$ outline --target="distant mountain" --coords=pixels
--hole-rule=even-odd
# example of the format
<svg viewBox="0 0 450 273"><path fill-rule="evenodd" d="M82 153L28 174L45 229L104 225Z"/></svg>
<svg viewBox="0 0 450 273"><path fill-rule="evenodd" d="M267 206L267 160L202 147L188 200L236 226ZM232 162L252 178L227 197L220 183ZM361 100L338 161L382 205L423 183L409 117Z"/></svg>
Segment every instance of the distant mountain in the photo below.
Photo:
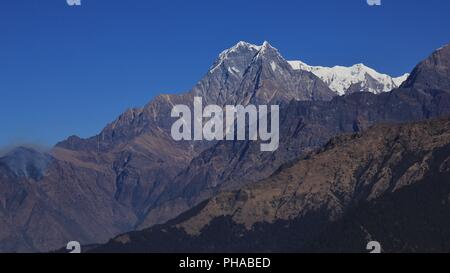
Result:
<svg viewBox="0 0 450 273"><path fill-rule="evenodd" d="M396 88L400 87L403 82L408 78L409 74L407 73L399 77L394 78L388 75L379 73L373 69L362 64L357 64L350 67L338 66L331 67L313 66L308 65L300 61L288 61L294 69L299 70L310 71L320 78L334 91L339 95L343 95L358 92L370 92L376 94L391 91Z"/></svg>
<svg viewBox="0 0 450 273"><path fill-rule="evenodd" d="M284 166L269 178L235 191L223 192L199 205L176 219L165 224L141 231L118 236L105 245L94 248L92 252L316 252L332 251L337 252L364 252L368 241L378 240L386 252L431 252L436 251L449 252L450 246L445 243L450 236L450 222L447 217L450 210L448 182L450 178L450 118L402 125L378 125L362 133L345 135L333 139L320 152L310 154L306 159L295 161Z"/></svg>
<svg viewBox="0 0 450 273"><path fill-rule="evenodd" d="M5 164L0 164L0 222L5 229L0 230L0 251L34 252L60 248L69 241L76 240L84 244L105 242L118 234L164 222L225 190L238 189L267 178L288 162L302 158L325 144L334 136L347 132L360 132L377 123L384 122L406 122L450 115L450 91L437 89L404 88L378 95L360 92L340 97L312 72L294 69L275 48L266 42L260 46L240 42L233 47L222 52L206 74L189 92L178 95L160 95L142 108L130 109L104 128L98 135L85 139L74 136L57 144L50 152L51 159L37 182L25 176L18 176ZM280 147L276 153L261 153L257 143L248 141L212 142L173 141L169 130L175 119L170 117L171 108L177 104L185 104L191 107L195 96L201 96L205 104L281 104L280 118L281 132ZM431 78L435 77L432 70L426 70Z"/></svg>
<svg viewBox="0 0 450 273"><path fill-rule="evenodd" d="M194 96L201 96L205 104L286 104L293 100L331 100L336 93L311 72L294 70L278 51L267 42L260 46L240 42L220 55L203 78L187 93L179 95L160 95L142 108L128 110L107 126L96 136L86 139L73 136L57 144L50 152L53 159L45 169L45 174L37 184L22 178L11 178L5 168L4 180L0 182L17 187L21 185L21 189L0 192L0 200L6 200L0 209L7 211L7 216L1 217L12 228L0 234L0 251L44 251L57 248L71 240L77 240L83 243L103 242L119 233L132 230L144 219L176 175L187 167L190 161L200 153L215 144L210 142L175 142L169 133L174 119L169 116L174 104L185 104L192 107ZM9 200L18 200L16 206ZM21 184L14 180L21 180Z"/></svg>
<svg viewBox="0 0 450 273"><path fill-rule="evenodd" d="M278 51L267 42L260 46L255 45L244 42L240 42L231 48L222 52L211 68L206 77L199 82L194 88L192 92L197 95L202 96L206 103L212 103L220 105L231 104L276 104L293 100L331 100L335 95L323 82L310 72L294 70L291 66L281 55Z"/></svg>
<svg viewBox="0 0 450 273"><path fill-rule="evenodd" d="M259 149L259 143L248 141L222 141L207 149L194 158L187 167L181 172L167 185L154 205L150 207L148 213L139 224L139 228L144 228L167 221L223 190L238 188L248 183L253 183L266 178L287 162L303 157L310 151L321 147L332 137L344 133L360 132L376 124L385 122L400 123L421 120L450 115L450 92L445 90L429 89L400 88L391 92L387 92L376 95L369 93L357 93L341 97L336 97L331 101L293 101L288 105L282 106L280 121L280 147L275 153L261 153ZM429 77L434 78L433 72L429 70Z"/></svg>

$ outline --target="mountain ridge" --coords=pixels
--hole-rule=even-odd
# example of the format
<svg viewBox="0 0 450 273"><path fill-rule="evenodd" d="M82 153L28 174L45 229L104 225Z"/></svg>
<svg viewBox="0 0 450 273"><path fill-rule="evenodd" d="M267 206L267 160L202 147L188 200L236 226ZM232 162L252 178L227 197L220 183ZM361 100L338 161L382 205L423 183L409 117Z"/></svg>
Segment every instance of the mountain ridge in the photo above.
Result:
<svg viewBox="0 0 450 273"><path fill-rule="evenodd" d="M159 95L141 109L131 109L109 124L97 135L87 139L83 139L73 136L59 143L50 153L52 159L38 183L22 177L16 177L0 166L0 185L3 190L0 196L0 219L7 228L0 232L1 251L45 251L58 248L71 240L78 240L84 244L104 242L118 234L133 230L142 225L168 220L198 203L230 187L242 187L247 181L233 178L253 175L254 180L267 178L281 165L325 144L331 137L343 132L361 131L380 121L394 121L401 122L431 118L449 114L449 92L435 89L422 89L406 88L378 95L362 92L340 98L319 78L309 71L295 71L276 49L266 43L265 48L249 48L245 45L238 46L224 59L219 56L215 71L209 71L189 92L178 95ZM201 96L205 102L221 105L232 104L280 104L283 111L281 121L287 133L282 143L280 153L263 155L252 150L255 143L243 142L224 143L216 142L175 142L170 135L170 127L175 120L169 116L173 105L185 104L191 107L194 96ZM167 198L181 198L186 204L165 207L160 203ZM223 162L230 162L235 168L221 169ZM186 181L180 184L177 176L188 174ZM198 194L198 198L190 199L192 194ZM223 188L209 187L224 184Z"/></svg>
<svg viewBox="0 0 450 273"><path fill-rule="evenodd" d="M340 95L344 95L356 92L370 92L376 94L391 91L396 88L400 87L403 82L409 77L409 73L405 73L404 75L397 77L392 77L386 74L382 74L367 66L361 63L349 67L341 66L326 67L320 66L311 66L306 64L301 61L289 61L293 68L297 70L305 70L313 73L327 83L331 89Z"/></svg>
<svg viewBox="0 0 450 273"><path fill-rule="evenodd" d="M307 152L324 144L336 134L361 131L379 122L405 122L443 116L450 114L450 107L449 92L431 89L425 90L419 90L408 88L401 88L393 91L377 95L364 92L360 92L341 97L336 97L328 102L314 102L291 101L288 107L283 108L280 118L280 148L275 153L268 155L260 155L256 144L249 142L221 142L199 154L189 165L186 171L178 174L159 199L157 207L150 209L144 221L138 225L140 229L156 224L163 223L183 211L215 194L224 187L235 187L232 181L239 181L238 185L255 182L268 176L277 169L283 163L302 156Z"/></svg>
<svg viewBox="0 0 450 273"><path fill-rule="evenodd" d="M230 104L266 104L287 103L293 99L306 100L329 100L335 95L319 78L308 72L294 71L276 49L267 44L258 52L244 47L233 53L214 71L208 71L205 75L189 92L178 95L159 95L142 108L128 110L106 126L98 135L85 139L73 136L59 143L49 152L53 159L45 170L45 174L36 185L23 178L12 178L6 172L0 182L3 188L13 188L2 193L0 199L5 213L1 218L11 227L8 232L0 233L1 251L44 251L56 248L67 241L77 239L82 243L104 242L118 233L131 230L154 204L172 178L182 171L197 154L215 144L208 142L178 142L173 140L170 133L171 124L175 121L170 115L172 107L176 104L185 104L192 108L193 98L200 95L205 102L221 105ZM228 69L230 65L242 67L242 75ZM19 204L13 203L22 193ZM18 235L13 230L23 230Z"/></svg>
<svg viewBox="0 0 450 273"><path fill-rule="evenodd" d="M292 252L326 251L335 247L334 251L364 252L366 243L378 237L359 236L350 243L339 245L343 241L332 230L346 214L351 217L351 210L377 204L388 193L395 195L411 189L416 195L421 193L414 190L415 185L423 187L431 175L442 174L436 182L443 186L445 180L449 178L450 118L443 118L434 120L403 124L380 124L360 133L339 136L330 141L323 149L306 158L286 165L273 175L257 184L248 185L239 190L221 193L166 224L118 236L104 245L95 247L92 252ZM408 241L394 243L390 241L382 241L384 251L414 251L413 245L407 246ZM385 214L371 214L371 223L377 223L377 218ZM414 226L403 226L404 232L414 232ZM357 223L350 222L346 228L358 229ZM433 219L442 219L443 215L436 213ZM426 250L431 249L416 242ZM415 202L406 198L405 202ZM408 215L413 220L415 215ZM379 231L368 228L375 233ZM420 198L426 199L426 194ZM432 235L421 234L428 237Z"/></svg>

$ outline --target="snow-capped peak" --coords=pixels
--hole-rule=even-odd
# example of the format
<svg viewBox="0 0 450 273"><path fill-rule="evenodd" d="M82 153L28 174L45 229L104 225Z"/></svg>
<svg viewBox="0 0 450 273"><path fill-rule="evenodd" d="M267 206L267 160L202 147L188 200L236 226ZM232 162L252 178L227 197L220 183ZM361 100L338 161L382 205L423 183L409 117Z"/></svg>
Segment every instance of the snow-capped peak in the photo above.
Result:
<svg viewBox="0 0 450 273"><path fill-rule="evenodd" d="M323 80L328 86L328 87L339 95L343 95L355 92L371 92L377 94L390 91L399 87L407 78L410 74L405 74L396 78L380 73L373 69L361 63L349 67L341 66L328 67L318 66L312 66L300 61L287 61L294 70L303 70L311 72ZM256 45L244 41L240 41L232 47L221 52L218 58L211 67L208 73L213 73L220 68L227 74L232 76L241 77L245 70L250 60L255 60L266 57L270 59L270 64L273 71L277 70L276 58L284 60L276 48L272 47L269 42L265 41L262 45Z"/></svg>
<svg viewBox="0 0 450 273"><path fill-rule="evenodd" d="M225 50L220 53L219 57L213 65L210 70L211 73L221 66L225 61L230 59L234 57L236 53L240 52L244 54L252 54L252 57L262 55L267 52L271 50L278 51L271 46L269 42L265 41L262 45L257 45L249 43L244 41L237 42L237 44L230 48Z"/></svg>
<svg viewBox="0 0 450 273"><path fill-rule="evenodd" d="M231 53L239 51L241 49L247 49L256 51L260 51L262 47L263 46L258 46L244 41L240 41L234 46L230 48L223 51L218 57L222 59L225 58Z"/></svg>
<svg viewBox="0 0 450 273"><path fill-rule="evenodd" d="M374 93L376 94L390 91L393 89L397 88L405 81L409 74L403 75L397 78L394 78L388 75L380 73L373 69L361 63L360 64L356 64L350 67L340 66L329 67L315 66L311 66L300 61L288 61L294 70L303 70L311 72L320 78L334 91L340 95L344 95L348 93L365 91Z"/></svg>
<svg viewBox="0 0 450 273"><path fill-rule="evenodd" d="M264 41L262 45L262 46L259 47L261 51L268 50L266 49L273 48L268 41Z"/></svg>
<svg viewBox="0 0 450 273"><path fill-rule="evenodd" d="M258 46L244 41L240 41L235 45L234 46L223 51L219 54L219 58L216 61L212 66L210 70L211 73L215 71L218 68L228 59L234 54L238 52L246 51L251 52L255 54L260 51L261 51L262 47L263 46Z"/></svg>

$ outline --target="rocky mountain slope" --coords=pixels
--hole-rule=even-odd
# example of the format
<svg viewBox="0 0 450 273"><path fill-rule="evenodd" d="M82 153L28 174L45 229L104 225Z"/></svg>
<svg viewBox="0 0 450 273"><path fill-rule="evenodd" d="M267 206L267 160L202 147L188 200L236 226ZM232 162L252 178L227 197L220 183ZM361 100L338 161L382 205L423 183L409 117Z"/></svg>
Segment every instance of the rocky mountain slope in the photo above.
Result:
<svg viewBox="0 0 450 273"><path fill-rule="evenodd" d="M288 105L282 107L280 121L280 147L275 153L261 153L259 149L259 143L244 141L237 142L223 141L206 150L195 157L186 169L178 174L167 186L155 204L148 212L143 221L139 224L139 228L144 228L156 224L163 223L224 189L234 188L263 179L269 176L283 164L303 156L310 151L319 148L335 135L351 132L359 132L377 123L388 122L400 123L450 115L450 94L449 90L404 88L377 95L369 93L357 93L342 97L337 97L330 101L293 101ZM420 78L440 79L439 73L435 74L431 68ZM429 62L428 58L417 66L420 67ZM446 47L443 51L450 51L450 47ZM448 76L442 75L442 82Z"/></svg>
<svg viewBox="0 0 450 273"><path fill-rule="evenodd" d="M444 90L450 90L450 44L442 47L437 50L428 58L415 67L411 75L401 86L407 88L426 89L431 89L429 88Z"/></svg>
<svg viewBox="0 0 450 273"><path fill-rule="evenodd" d="M77 240L83 243L103 242L121 232L132 230L147 214L168 184L198 154L215 143L207 142L176 142L171 138L170 129L175 119L169 117L174 104L184 104L192 107L194 96L201 96L205 104L270 104L287 103L292 100L330 100L335 94L318 78L310 72L294 70L274 47L267 43L258 47L242 42L222 53L202 80L189 92L179 95L160 95L142 108L128 110L96 136L86 139L73 136L57 144L50 153L52 158L37 181L14 176L5 168L1 175L2 190L0 196L2 213L1 218L9 228L0 233L0 251L44 251L57 248L71 240Z"/></svg>
<svg viewBox="0 0 450 273"><path fill-rule="evenodd" d="M247 186L235 191L221 193L167 224L119 236L105 245L94 248L94 252L272 252L335 251L363 252L367 243L372 240L378 240L386 251L448 251L450 246L441 239L449 238L449 221L446 213L450 209L448 198L450 191L448 184L450 177L450 118L400 125L379 125L357 134L343 135L333 139L320 152L310 154L307 158L285 165L272 176L258 183Z"/></svg>
<svg viewBox="0 0 450 273"><path fill-rule="evenodd" d="M51 157L44 168L37 166L41 174L34 179L15 173L8 164L0 164L0 222L5 228L0 230L0 251L7 252L14 251L25 252L45 251L59 248L69 241L76 240L84 244L104 242L118 234L166 221L189 209L223 190L232 189L267 178L287 162L301 158L327 142L331 137L344 132L358 132L378 122L404 122L448 115L450 110L449 91L436 88L418 88L408 86L390 93L384 93L378 96L370 93L359 93L333 99L336 95L322 80L309 71L296 70L268 43L257 46L241 42L220 54L203 79L189 92L179 95L161 95L142 108L128 110L94 137L83 139L74 136L58 144L50 153ZM185 104L191 107L194 96L201 96L205 104L280 104L282 109L281 117L280 148L276 153L261 153L255 142L208 142L174 141L170 135L170 128L175 119L170 117L171 108L177 104ZM428 72L438 83L445 74L434 75L432 68L424 72L418 71L416 78L426 79Z"/></svg>
<svg viewBox="0 0 450 273"><path fill-rule="evenodd" d="M225 189L238 187L248 183L256 182L269 176L285 163L305 155L310 151L319 148L335 135L351 132L359 132L375 124L383 122L393 122L398 123L435 117L450 115L450 93L446 91L434 91L424 92L411 89L399 89L392 92L378 95L367 93L360 93L337 98L330 102L293 102L282 110L280 129L280 148L273 153L261 153L259 149L259 143L247 141L241 142L220 142L196 156L185 170L181 172L169 183L156 203L149 211L144 221L140 224L141 228L167 221L178 214Z"/></svg>

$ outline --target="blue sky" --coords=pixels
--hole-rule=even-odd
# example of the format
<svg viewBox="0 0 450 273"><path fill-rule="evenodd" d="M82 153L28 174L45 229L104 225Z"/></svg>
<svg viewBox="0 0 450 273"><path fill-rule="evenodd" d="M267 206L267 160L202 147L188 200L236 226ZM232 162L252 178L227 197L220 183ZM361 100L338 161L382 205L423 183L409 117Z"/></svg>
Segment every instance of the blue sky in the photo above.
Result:
<svg viewBox="0 0 450 273"><path fill-rule="evenodd" d="M450 42L450 0L382 0L381 7L369 7L365 0L244 0L82 0L81 7L69 7L64 0L2 0L0 7L0 147L31 143L49 146L73 134L83 137L94 135L127 108L144 105L156 95L162 93L178 93L189 90L205 73L220 52L241 40L260 44L266 39L288 59L300 59L312 65L349 65L362 62L382 72L397 76L409 71L422 59L437 48Z"/></svg>

